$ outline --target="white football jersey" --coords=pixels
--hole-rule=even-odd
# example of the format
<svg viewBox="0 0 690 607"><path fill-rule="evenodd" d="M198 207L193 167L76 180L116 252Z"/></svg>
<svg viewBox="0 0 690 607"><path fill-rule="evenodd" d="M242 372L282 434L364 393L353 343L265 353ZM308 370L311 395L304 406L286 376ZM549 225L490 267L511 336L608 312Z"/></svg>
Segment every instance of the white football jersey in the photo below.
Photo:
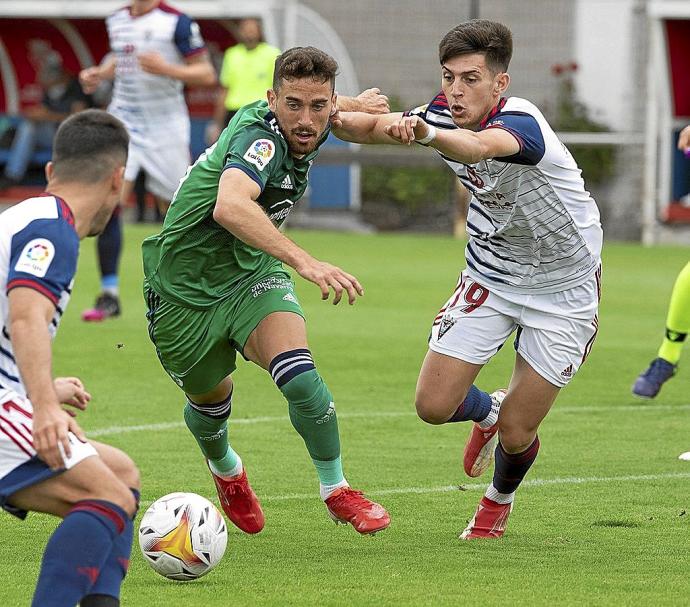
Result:
<svg viewBox="0 0 690 607"><path fill-rule="evenodd" d="M0 390L9 389L26 398L26 391L19 375L8 325L9 306L8 293L16 287L32 288L48 298L55 306L55 312L49 326L51 337L55 335L59 322L69 300L79 252L79 239L74 226L74 218L67 204L60 198L50 195L44 195L23 201L0 214L0 322L2 326L0 333Z"/></svg>
<svg viewBox="0 0 690 607"><path fill-rule="evenodd" d="M133 17L129 7L122 8L107 18L106 23L111 49L117 59L112 100L108 110L122 121L127 128L133 144L145 147L161 147L171 143L188 146L190 124L181 81L166 76L151 74L142 70L137 57L142 53L157 52L169 63L181 64L185 58L205 51L205 45L197 23L184 14L162 3L143 15Z"/></svg>
<svg viewBox="0 0 690 607"><path fill-rule="evenodd" d="M598 207L584 186L581 172L569 151L556 135L538 108L527 100L511 97L503 98L482 124L479 129L500 128L511 133L520 144L520 151L512 156L485 160L473 165L460 163L439 153L472 195L468 213L467 228L469 240L466 250L466 273L478 283L501 290L518 293L549 293L562 291L585 282L599 266L603 238ZM428 104L412 110L409 114L418 115L438 128L455 129L445 96L442 92Z"/></svg>

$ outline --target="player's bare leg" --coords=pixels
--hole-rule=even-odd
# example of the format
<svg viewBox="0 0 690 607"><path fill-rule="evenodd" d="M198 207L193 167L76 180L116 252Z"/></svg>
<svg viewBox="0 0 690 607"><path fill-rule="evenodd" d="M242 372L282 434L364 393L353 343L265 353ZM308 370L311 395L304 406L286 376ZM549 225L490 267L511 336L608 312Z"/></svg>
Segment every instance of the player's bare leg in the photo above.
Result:
<svg viewBox="0 0 690 607"><path fill-rule="evenodd" d="M73 604L78 601L83 605L101 604L105 598L113 604L119 604L120 586L126 573L132 545L133 531L133 518L136 512L139 493L139 472L129 457L115 448L92 442L100 457L88 456L65 472L14 493L7 502L16 508L49 513L64 519L52 535L46 547L34 598L33 606Z"/></svg>
<svg viewBox="0 0 690 607"><path fill-rule="evenodd" d="M463 465L466 475L478 478L493 462L498 430L497 420L502 400L505 393L502 389L488 395L472 385L482 367L465 361L429 350L424 361L417 384L416 399L417 412L420 418L431 424L439 424L470 420L475 420L464 450Z"/></svg>
<svg viewBox="0 0 690 607"><path fill-rule="evenodd" d="M490 538L502 537L507 521L512 508L515 492L537 456L539 445L537 434L538 427L552 406L560 389L543 378L518 354L511 382L501 407L498 421L499 443L496 448L496 459L493 480L481 501L475 515L461 535L461 539Z"/></svg>
<svg viewBox="0 0 690 607"><path fill-rule="evenodd" d="M320 492L331 516L336 522L349 523L360 533L371 534L386 528L390 523L390 517L383 507L365 498L361 492L350 488L343 474L337 420L333 398L316 369L308 345L304 319L294 312L274 312L265 317L251 334L244 348L244 355L269 372L288 402L291 422L304 440L320 479Z"/></svg>

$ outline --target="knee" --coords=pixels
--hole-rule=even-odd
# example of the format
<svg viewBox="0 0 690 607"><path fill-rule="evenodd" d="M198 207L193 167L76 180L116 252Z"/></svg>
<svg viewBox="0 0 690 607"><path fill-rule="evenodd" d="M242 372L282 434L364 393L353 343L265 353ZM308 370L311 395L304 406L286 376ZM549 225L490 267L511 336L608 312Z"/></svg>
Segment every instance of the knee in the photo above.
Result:
<svg viewBox="0 0 690 607"><path fill-rule="evenodd" d="M140 474L138 469L134 462L126 455L126 465L120 472L118 476L127 487L139 491L141 487Z"/></svg>
<svg viewBox="0 0 690 607"><path fill-rule="evenodd" d="M425 422L434 425L445 424L453 413L449 409L448 403L429 393L417 392L415 400L415 406L418 417Z"/></svg>
<svg viewBox="0 0 690 607"><path fill-rule="evenodd" d="M503 423L499 415L498 426L499 424L499 436L500 442L505 451L509 453L520 453L528 449L535 439L537 428L520 427L514 424Z"/></svg>

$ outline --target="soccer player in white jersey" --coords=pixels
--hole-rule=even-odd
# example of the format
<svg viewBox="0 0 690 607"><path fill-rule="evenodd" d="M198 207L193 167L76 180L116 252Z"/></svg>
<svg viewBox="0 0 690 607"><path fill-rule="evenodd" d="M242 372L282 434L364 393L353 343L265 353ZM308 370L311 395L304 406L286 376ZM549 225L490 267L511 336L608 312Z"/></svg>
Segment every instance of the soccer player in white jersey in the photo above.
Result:
<svg viewBox="0 0 690 607"><path fill-rule="evenodd" d="M120 9L106 19L111 52L101 65L81 70L80 79L85 92L93 92L103 79L114 81L113 96L108 110L125 124L130 135L130 146L121 201L126 201L131 195L135 179L140 171L145 172L147 189L155 196L159 209L165 210L189 164L190 122L183 92L184 86L214 86L217 79L197 23L189 17L159 0L133 0L130 6ZM118 267L122 241L120 216L117 210L98 243L102 293L98 297L94 308L83 313L83 320L98 321L121 314L118 294Z"/></svg>
<svg viewBox="0 0 690 607"><path fill-rule="evenodd" d="M537 430L559 393L586 359L596 337L602 234L597 206L585 188L578 166L536 106L524 99L504 96L510 81L507 71L512 53L512 34L505 25L485 20L473 20L458 25L442 39L439 49L443 90L430 103L407 113L379 116L345 113L333 117L336 136L361 143L417 143L431 147L444 159L472 195L467 222L469 241L466 248L466 264L456 289L433 322L428 352L419 375L416 396L417 414L431 425L470 420L475 421L464 454L464 470L471 477L482 475L496 455L493 479L461 539L502 537L517 489L538 454ZM472 385L481 369L515 330L516 361L509 388L489 394Z"/></svg>
<svg viewBox="0 0 690 607"><path fill-rule="evenodd" d="M0 474L0 506L23 520L29 510L50 513L63 519L47 543L32 605L36 607L114 607L119 605L120 586L125 575L132 544L132 519L136 511L139 492L139 471L126 454L112 447L87 440L76 421L63 404L83 411L91 397L77 378L51 378L51 341L70 297L81 238L101 233L119 199L129 138L121 122L101 110L88 110L74 115L61 124L54 139L52 161L46 166L47 193L19 203L0 215Z"/></svg>

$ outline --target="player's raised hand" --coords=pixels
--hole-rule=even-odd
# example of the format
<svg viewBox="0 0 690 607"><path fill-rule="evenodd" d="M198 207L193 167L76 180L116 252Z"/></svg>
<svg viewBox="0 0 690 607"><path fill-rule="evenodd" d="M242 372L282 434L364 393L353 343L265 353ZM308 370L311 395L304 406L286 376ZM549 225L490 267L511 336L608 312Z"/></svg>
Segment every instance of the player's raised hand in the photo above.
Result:
<svg viewBox="0 0 690 607"><path fill-rule="evenodd" d="M336 305L341 301L344 291L348 293L348 300L350 305L354 304L357 296L362 296L364 291L360 283L354 276L347 273L338 267L331 264L311 258L294 269L304 278L316 284L321 290L323 300L328 300L331 288L334 293L333 304Z"/></svg>
<svg viewBox="0 0 690 607"><path fill-rule="evenodd" d="M80 410L85 410L91 398L90 393L86 391L83 384L79 378L73 377L59 377L54 379L54 386L60 403L72 406ZM70 415L74 417L75 413L69 410L65 411Z"/></svg>
<svg viewBox="0 0 690 607"><path fill-rule="evenodd" d="M141 68L145 72L157 75L168 75L169 71L169 65L161 54L157 52L150 51L142 53L137 56L138 61Z"/></svg>
<svg viewBox="0 0 690 607"><path fill-rule="evenodd" d="M429 133L429 128L426 122L417 116L404 116L399 120L384 127L384 132L393 139L400 143L409 145L416 140L425 138Z"/></svg>
<svg viewBox="0 0 690 607"><path fill-rule="evenodd" d="M84 93L91 94L96 90L102 79L100 69L98 66L94 66L81 70L79 73L79 81Z"/></svg>
<svg viewBox="0 0 690 607"><path fill-rule="evenodd" d="M678 149L686 154L686 156L690 155L690 125L684 128L681 132L679 136L678 145Z"/></svg>
<svg viewBox="0 0 690 607"><path fill-rule="evenodd" d="M390 112L389 101L387 96L382 94L381 93L379 88L369 88L359 94L356 98L361 104L361 111L370 114L385 114Z"/></svg>
<svg viewBox="0 0 690 607"><path fill-rule="evenodd" d="M68 433L71 432L82 441L86 440L85 435L75 420L58 406L54 405L34 406L33 429L33 442L38 456L53 470L58 470L65 467L64 457L68 458L72 455Z"/></svg>

